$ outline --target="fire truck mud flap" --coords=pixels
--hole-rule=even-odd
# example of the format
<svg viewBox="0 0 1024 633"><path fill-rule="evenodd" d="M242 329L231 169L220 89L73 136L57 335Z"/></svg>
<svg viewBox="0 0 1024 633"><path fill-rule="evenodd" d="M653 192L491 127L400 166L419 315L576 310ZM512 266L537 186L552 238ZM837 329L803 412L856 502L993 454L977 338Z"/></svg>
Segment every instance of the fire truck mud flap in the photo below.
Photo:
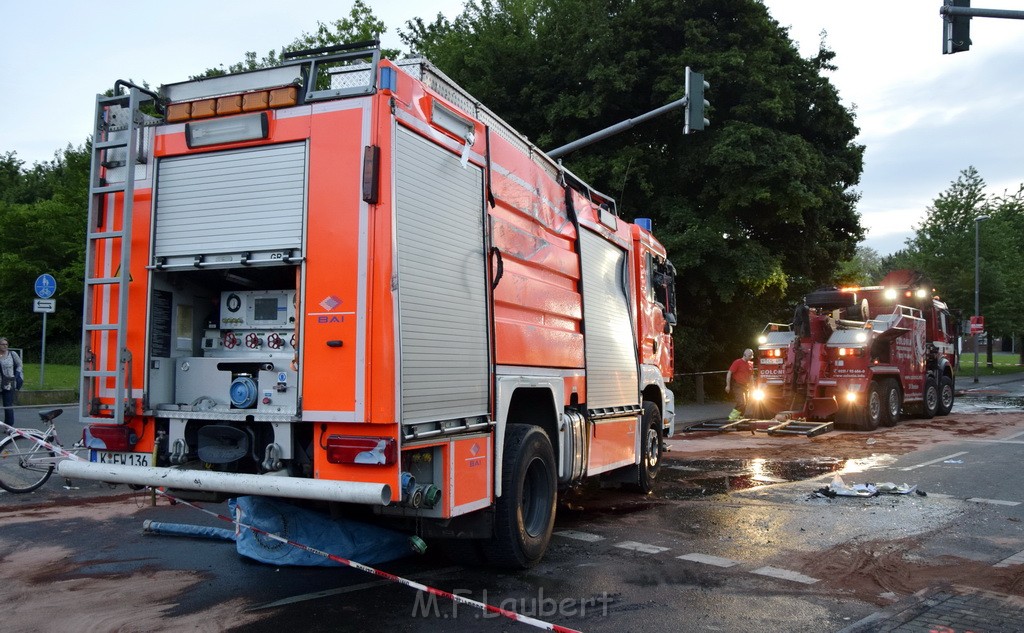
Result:
<svg viewBox="0 0 1024 633"><path fill-rule="evenodd" d="M254 495L352 503L371 505L388 505L392 497L391 487L386 484L359 482L332 481L286 477L213 472L194 470L103 464L68 459L58 463L58 473L70 479L82 479L176 489L229 493L235 495Z"/></svg>

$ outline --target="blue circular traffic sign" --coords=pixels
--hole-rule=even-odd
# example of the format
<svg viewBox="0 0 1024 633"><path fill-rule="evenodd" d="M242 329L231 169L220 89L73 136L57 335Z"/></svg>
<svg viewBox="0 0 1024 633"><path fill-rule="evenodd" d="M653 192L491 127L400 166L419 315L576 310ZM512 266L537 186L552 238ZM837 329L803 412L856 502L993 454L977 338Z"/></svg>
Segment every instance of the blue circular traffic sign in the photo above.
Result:
<svg viewBox="0 0 1024 633"><path fill-rule="evenodd" d="M53 276L49 274L42 274L36 279L34 287L38 298L47 299L53 296L56 290L56 282Z"/></svg>

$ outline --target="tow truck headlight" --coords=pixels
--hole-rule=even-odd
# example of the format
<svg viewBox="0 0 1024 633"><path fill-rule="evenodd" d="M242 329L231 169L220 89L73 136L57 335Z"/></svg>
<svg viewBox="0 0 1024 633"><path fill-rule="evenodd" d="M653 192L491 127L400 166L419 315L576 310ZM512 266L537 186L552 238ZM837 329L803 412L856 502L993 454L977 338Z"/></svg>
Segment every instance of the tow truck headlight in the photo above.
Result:
<svg viewBox="0 0 1024 633"><path fill-rule="evenodd" d="M867 334L864 332L858 332L855 337L855 340L862 343L867 341Z"/></svg>
<svg viewBox="0 0 1024 633"><path fill-rule="evenodd" d="M757 388L750 392L754 400L760 402L764 400L766 395L763 389Z"/></svg>
<svg viewBox="0 0 1024 633"><path fill-rule="evenodd" d="M847 391L845 395L846 401L852 403L857 401L857 393L853 391Z"/></svg>

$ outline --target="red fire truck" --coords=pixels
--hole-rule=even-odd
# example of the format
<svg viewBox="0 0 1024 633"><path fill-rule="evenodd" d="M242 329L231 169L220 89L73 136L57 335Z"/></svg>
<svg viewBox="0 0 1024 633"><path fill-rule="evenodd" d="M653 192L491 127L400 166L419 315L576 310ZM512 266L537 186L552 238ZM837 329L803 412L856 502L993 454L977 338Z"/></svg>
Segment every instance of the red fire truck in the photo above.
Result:
<svg viewBox="0 0 1024 633"><path fill-rule="evenodd" d="M955 371L957 364L957 326L945 303L935 296L927 280L914 271L899 270L889 273L879 286L822 290L810 293L796 310L792 324L768 324L759 342L757 383L747 414L760 418L779 416L800 420L834 420L836 427L863 430L895 425L904 411L927 418L948 414L953 406Z"/></svg>
<svg viewBox="0 0 1024 633"><path fill-rule="evenodd" d="M92 461L62 464L65 476L164 487L183 495L261 495L372 506L376 514L438 539L471 538L471 549L493 565L524 567L540 561L551 535L558 489L599 474L649 492L660 467L662 439L673 432L674 399L666 384L673 376L674 269L646 221L628 222L617 215L615 203L555 162L424 59L387 61L375 42L290 54L281 66L166 85L156 93L124 81L97 101L89 215L80 415Z"/></svg>

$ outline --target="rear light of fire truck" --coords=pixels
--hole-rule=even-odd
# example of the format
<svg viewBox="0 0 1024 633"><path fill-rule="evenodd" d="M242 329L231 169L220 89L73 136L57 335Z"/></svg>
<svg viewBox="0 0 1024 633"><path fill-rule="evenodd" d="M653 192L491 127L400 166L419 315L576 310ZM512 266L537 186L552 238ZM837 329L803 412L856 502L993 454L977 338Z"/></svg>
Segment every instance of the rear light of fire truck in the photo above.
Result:
<svg viewBox="0 0 1024 633"><path fill-rule="evenodd" d="M100 450L117 451L131 451L139 439L130 427L117 425L90 425L83 430L83 440L86 447Z"/></svg>
<svg viewBox="0 0 1024 633"><path fill-rule="evenodd" d="M392 438L380 437L365 437L332 435L327 438L326 447L327 461L336 464L355 464L390 465L396 463L397 453L396 441Z"/></svg>

